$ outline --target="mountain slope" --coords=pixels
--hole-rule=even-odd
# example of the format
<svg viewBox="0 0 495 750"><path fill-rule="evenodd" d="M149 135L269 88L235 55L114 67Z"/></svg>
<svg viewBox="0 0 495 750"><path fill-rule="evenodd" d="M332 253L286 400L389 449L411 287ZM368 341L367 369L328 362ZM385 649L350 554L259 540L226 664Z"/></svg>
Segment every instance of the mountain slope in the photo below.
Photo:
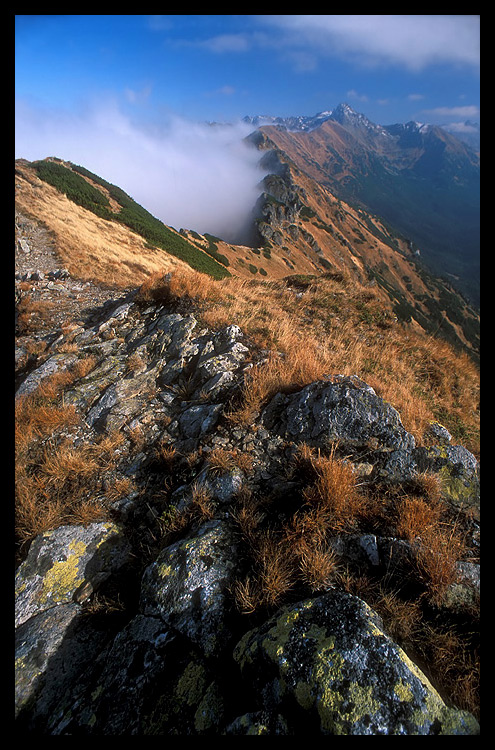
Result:
<svg viewBox="0 0 495 750"><path fill-rule="evenodd" d="M178 261L215 278L222 278L228 275L227 269L210 255L190 243L176 231L162 223L120 189L82 167L52 158L30 163L19 159L16 163L16 202L21 209L41 219L58 235L62 248L65 242L67 214L78 217L71 222L78 225L67 260L73 264L79 254L83 269L89 259L81 249L74 254L74 246L77 242L77 230L86 225L91 236L105 235L112 246L119 246L121 240L113 241L112 236L123 234L134 260L127 262L137 270L141 267L145 271L144 258L153 250L155 270L160 263L176 265ZM88 248L92 260L98 263L105 259L106 250L97 255Z"/></svg>
<svg viewBox="0 0 495 750"><path fill-rule="evenodd" d="M271 127L262 128L251 136L251 140L265 155L263 160L272 173L263 180L265 190L258 203L258 227L264 252L276 253L283 258L291 272L296 272L295 259L302 256L311 269L305 272L317 274L327 271L347 269L362 285L377 284L385 304L391 305L399 319L429 332L441 335L453 343L475 352L479 350L479 315L447 281L432 275L419 260L417 250L412 242L399 237L380 218L361 208L352 206L339 198L323 184L321 164L325 164L328 144L327 131L331 129L340 152L339 180L353 179L358 170L356 162L358 151L348 132L337 123L326 122L322 127L309 133L291 133ZM362 148L359 174L382 169L376 155Z"/></svg>
<svg viewBox="0 0 495 750"><path fill-rule="evenodd" d="M480 194L478 157L469 147L441 128L413 123L383 127L376 125L346 105L341 105L318 127L309 131L292 132L283 127L263 126L260 130L303 171L342 199L376 214L419 247L423 258L436 274L450 274L452 281L477 304L479 300L479 206Z"/></svg>
<svg viewBox="0 0 495 750"><path fill-rule="evenodd" d="M390 318L376 287L362 287L348 271L260 282L229 276L219 281L183 266L125 294L104 294L54 269L42 274L46 234L17 214L16 269L35 261L37 271L15 282L22 328L16 338L16 543L16 711L18 732L55 735L157 735L290 734L477 734L479 667L479 466L466 445L476 445L477 374L471 361L434 337L420 336ZM331 712L306 696L332 696ZM359 697L357 709L349 713L349 694ZM77 214L66 212L67 227ZM363 684L363 657L368 665Z"/></svg>
<svg viewBox="0 0 495 750"><path fill-rule="evenodd" d="M479 348L479 317L449 284L434 277L419 265L411 243L400 239L385 226L381 220L362 209L351 207L314 178L325 158L319 147L324 127L341 134L342 164L349 175L353 175L351 157L346 154L346 143L351 143L355 160L357 151L347 130L337 123L328 121L310 134L275 131L271 128L255 131L249 140L263 153L261 163L269 173L261 183L264 189L254 210L256 232L250 245L233 245L211 235L202 235L192 229L176 231L156 219L120 189L82 167L53 158L31 163L20 160L16 163L16 202L21 210L39 220L54 234L61 261L75 276L128 286L144 282L152 273L190 267L218 279L231 275L253 279L276 279L295 274L318 276L327 272L348 272L359 284L375 285L389 316L395 315L403 323L443 337L477 357ZM390 138L377 128L369 126L373 139ZM304 171L295 162L304 163Z"/></svg>

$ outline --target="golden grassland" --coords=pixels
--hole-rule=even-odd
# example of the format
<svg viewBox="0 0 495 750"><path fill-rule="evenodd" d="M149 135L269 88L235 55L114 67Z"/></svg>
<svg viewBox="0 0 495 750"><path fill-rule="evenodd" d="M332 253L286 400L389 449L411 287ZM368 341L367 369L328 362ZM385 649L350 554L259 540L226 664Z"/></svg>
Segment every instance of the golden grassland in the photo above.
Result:
<svg viewBox="0 0 495 750"><path fill-rule="evenodd" d="M479 371L468 355L453 349L448 343L398 321L377 287L363 287L346 274L327 274L317 278L295 279L293 285L283 280L261 282L231 277L218 282L195 272L180 270L167 279L160 275L151 277L141 288L140 297L168 301L189 298L199 304L201 321L213 328L236 323L259 350L266 350L267 355L262 365L253 367L247 379L241 403L232 418L247 424L254 413L265 400L278 391L306 385L326 375L338 374L357 375L374 388L377 393L399 411L405 428L413 434L420 446L427 438L428 426L433 421L439 421L450 430L455 439L476 454L479 454Z"/></svg>
<svg viewBox="0 0 495 750"><path fill-rule="evenodd" d="M292 287L285 281L262 282L231 278L219 281L183 267L168 276L160 272L148 277L139 290L137 300L170 304L188 301L194 305L203 323L216 329L230 323L239 325L262 356L262 363L253 365L247 376L241 398L228 414L229 420L247 426L261 406L278 391L290 391L332 374L358 375L369 384L400 413L403 424L420 445L428 441L428 427L431 421L440 419L457 441L479 456L479 372L467 355L453 350L447 343L415 331L396 321L374 288L363 288L345 275L327 274ZM53 470L45 470L33 480L26 467L33 458L27 459L29 445L65 424L72 424L79 418L72 408L63 406L61 395L70 382L84 375L95 363L83 358L69 372L46 381L36 393L18 400L16 415L18 490L24 499L19 507L23 539L32 538L34 531L45 529L41 509L47 504L32 498L50 498L49 488L54 489ZM68 518L70 513L60 507L58 513ZM27 507L30 497L32 510L20 510ZM138 365L130 360L129 369Z"/></svg>
<svg viewBox="0 0 495 750"><path fill-rule="evenodd" d="M74 277L126 288L138 285L146 280L150 273L171 271L186 265L182 261L147 243L145 239L123 225L105 220L74 203L53 187L36 177L33 169L19 167L17 176L16 204L20 210L42 222L53 235L60 262Z"/></svg>

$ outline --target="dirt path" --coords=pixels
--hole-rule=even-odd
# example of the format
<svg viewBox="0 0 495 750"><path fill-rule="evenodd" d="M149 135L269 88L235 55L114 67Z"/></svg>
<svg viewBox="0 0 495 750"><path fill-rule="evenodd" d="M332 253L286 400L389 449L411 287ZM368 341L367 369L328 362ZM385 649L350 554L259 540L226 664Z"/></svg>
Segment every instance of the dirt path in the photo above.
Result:
<svg viewBox="0 0 495 750"><path fill-rule="evenodd" d="M72 323L90 325L94 316L101 314L102 306L120 302L128 291L117 288L112 288L70 277L69 273L63 268L57 253L54 239L50 232L41 224L16 210L15 223L15 262L16 302L20 320L25 321L17 329L17 335L53 333Z"/></svg>

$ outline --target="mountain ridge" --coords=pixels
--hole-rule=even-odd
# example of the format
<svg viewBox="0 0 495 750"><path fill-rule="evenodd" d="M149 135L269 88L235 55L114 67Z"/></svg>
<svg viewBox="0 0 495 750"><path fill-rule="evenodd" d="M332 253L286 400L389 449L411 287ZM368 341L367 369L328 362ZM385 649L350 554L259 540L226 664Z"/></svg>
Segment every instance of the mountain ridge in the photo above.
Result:
<svg viewBox="0 0 495 750"><path fill-rule="evenodd" d="M346 105L340 105L335 116L330 113L316 128L294 130L278 125L263 125L258 129L269 137L274 147L286 152L298 167L343 200L379 216L420 248L424 260L437 275L450 274L453 282L475 305L479 305L479 204L480 196L479 173L479 157L471 148L440 127L413 123L382 127L376 125Z"/></svg>
<svg viewBox="0 0 495 750"><path fill-rule="evenodd" d="M209 235L203 236L193 230L167 228L118 189L84 168L53 158L31 164L21 160L17 163L17 201L21 207L35 213L57 233L61 247L70 244L63 262L73 272L87 274L88 265L85 253L94 254L90 247L86 251L75 233L72 243L64 217L68 203L59 204L59 218L51 218L46 206L49 201L52 212L59 203L60 188L66 199L67 184L77 179L77 188L71 187L72 197L81 203L76 224L95 223L95 210L100 234L124 230L127 224L130 232L139 231L141 250L132 250L114 272L122 274L125 267L134 269L129 278L139 279L138 269L142 269L141 282L146 278L147 257L154 255L150 271L174 257L173 263L187 263L198 270L205 270L217 278L231 274L247 278L278 278L297 273L317 275L333 270L350 270L362 284L377 283L387 302L394 307L401 320L421 326L429 332L439 331L457 345L468 349L476 356L478 349L477 316L448 284L438 282L418 266L416 251L411 243L397 238L378 219L347 205L322 186L293 167L265 141L262 129L252 134L269 173L262 182L263 191L253 213L258 239L249 246L236 246ZM109 187L127 208L123 221L119 219L122 208L113 198L113 209L109 208ZM111 262L109 253L91 260L93 274L100 263ZM80 200L80 184L91 185L92 198ZM138 238L132 234L120 247L132 246ZM88 226L87 230L81 229L91 242L95 229ZM78 252L81 256L79 272L74 265ZM57 192L43 197L50 184ZM117 260L119 252L117 244L114 252Z"/></svg>
<svg viewBox="0 0 495 750"><path fill-rule="evenodd" d="M386 125L376 124L363 114L356 111L347 102L342 102L333 109L321 111L313 115L278 116L274 115L245 115L241 121L258 128L264 125L273 125L294 131L308 131L316 128L328 120L334 120L342 124L347 121L349 123L354 121L355 126L359 123L373 130L380 130L385 134L394 128L402 126L413 127L424 131L434 127L440 128L471 148L475 153L479 151L479 138L480 128L479 124L469 121L458 124L445 124L435 125L425 122L412 120L405 123L394 123Z"/></svg>

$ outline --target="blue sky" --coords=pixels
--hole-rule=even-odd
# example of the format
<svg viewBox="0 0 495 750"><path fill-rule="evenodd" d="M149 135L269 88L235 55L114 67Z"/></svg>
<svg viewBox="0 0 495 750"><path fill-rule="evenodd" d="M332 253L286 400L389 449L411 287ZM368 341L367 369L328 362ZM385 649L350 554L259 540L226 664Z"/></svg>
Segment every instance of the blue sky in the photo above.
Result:
<svg viewBox="0 0 495 750"><path fill-rule="evenodd" d="M166 165L174 158L176 175L186 169L188 152L199 159L199 141L208 146L213 132L201 130L200 124L206 121L237 123L244 115L310 115L333 108L344 101L376 123L387 124L412 120L442 124L480 122L479 59L479 16L469 15L312 15L308 16L242 15L238 16L98 15L17 15L15 29L16 156L32 159L55 155L80 163L126 188L142 191L139 175L144 156L160 153ZM233 139L220 127L213 136L220 180L222 169L221 153L226 149L242 161ZM240 125L230 133L245 134ZM128 156L132 146L134 158Z"/></svg>

